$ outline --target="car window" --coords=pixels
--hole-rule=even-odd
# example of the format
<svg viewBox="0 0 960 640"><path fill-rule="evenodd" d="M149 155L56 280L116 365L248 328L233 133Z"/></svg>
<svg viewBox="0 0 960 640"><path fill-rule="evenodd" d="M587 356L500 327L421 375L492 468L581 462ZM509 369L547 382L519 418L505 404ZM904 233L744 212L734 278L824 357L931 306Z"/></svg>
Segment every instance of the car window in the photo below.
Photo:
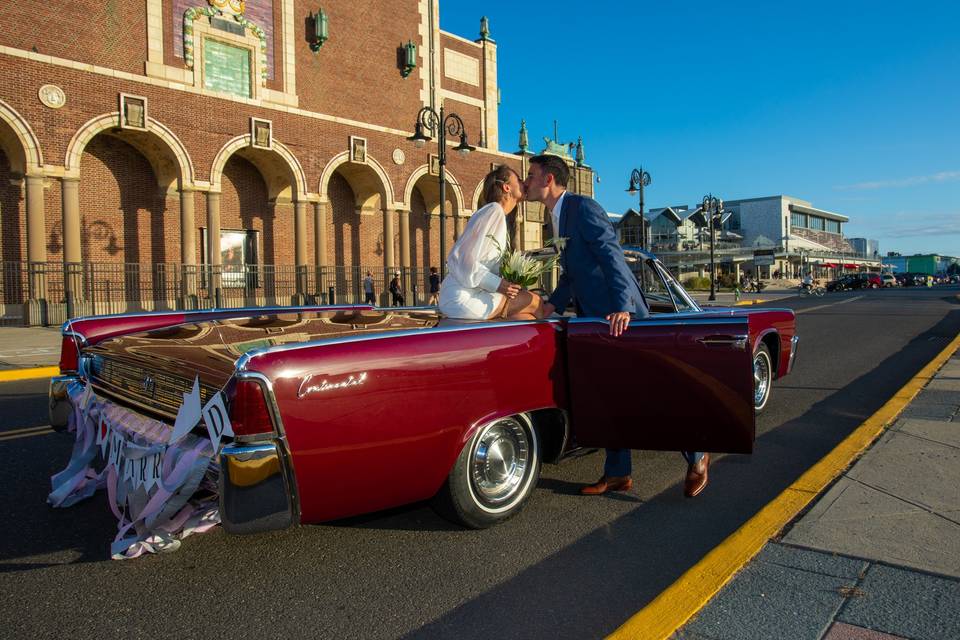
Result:
<svg viewBox="0 0 960 640"><path fill-rule="evenodd" d="M676 308L662 275L656 267L652 260L644 260L637 275L639 283L645 296L648 307L651 313L676 313Z"/></svg>
<svg viewBox="0 0 960 640"><path fill-rule="evenodd" d="M662 264L656 263L656 267L665 283L668 290L672 298L677 311L683 313L697 311L698 309L690 296Z"/></svg>

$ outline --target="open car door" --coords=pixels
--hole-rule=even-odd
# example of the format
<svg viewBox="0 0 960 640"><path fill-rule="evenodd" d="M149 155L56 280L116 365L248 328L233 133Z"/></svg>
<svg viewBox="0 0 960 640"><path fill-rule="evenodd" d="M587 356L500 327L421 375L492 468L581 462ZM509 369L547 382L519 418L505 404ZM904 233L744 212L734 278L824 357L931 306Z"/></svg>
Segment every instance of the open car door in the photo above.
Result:
<svg viewBox="0 0 960 640"><path fill-rule="evenodd" d="M577 445L593 447L751 453L755 436L752 359L747 317L700 317L690 314L670 314L632 321L626 333L616 338L609 335L609 324L602 319L569 319L567 326L567 351L571 421Z"/></svg>

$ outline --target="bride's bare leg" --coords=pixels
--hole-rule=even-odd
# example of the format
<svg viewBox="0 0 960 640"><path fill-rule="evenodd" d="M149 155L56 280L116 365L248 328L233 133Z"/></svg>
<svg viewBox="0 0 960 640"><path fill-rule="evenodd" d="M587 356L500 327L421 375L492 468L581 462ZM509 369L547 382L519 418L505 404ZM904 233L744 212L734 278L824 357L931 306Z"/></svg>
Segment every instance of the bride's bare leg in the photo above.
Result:
<svg viewBox="0 0 960 640"><path fill-rule="evenodd" d="M543 309L543 302L539 295L535 294L525 289L520 291L516 298L508 300L505 314L507 319L514 320L538 320L544 318Z"/></svg>

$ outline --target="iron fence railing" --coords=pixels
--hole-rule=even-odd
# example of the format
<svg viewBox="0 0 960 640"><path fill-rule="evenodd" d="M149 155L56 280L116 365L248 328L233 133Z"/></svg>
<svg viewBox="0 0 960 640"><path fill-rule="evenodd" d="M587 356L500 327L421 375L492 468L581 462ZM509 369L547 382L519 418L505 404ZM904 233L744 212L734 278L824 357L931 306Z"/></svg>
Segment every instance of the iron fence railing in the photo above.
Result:
<svg viewBox="0 0 960 640"><path fill-rule="evenodd" d="M387 307L393 302L388 285L398 271L403 305L425 305L429 298L429 269L418 267L388 269L383 266L341 266L241 265L193 266L176 263L141 264L103 263L47 263L2 262L0 266L0 325L56 325L72 317L144 311L202 308L233 308L249 306L284 306L308 303L362 304L367 300L364 281L368 273L372 282L374 304Z"/></svg>

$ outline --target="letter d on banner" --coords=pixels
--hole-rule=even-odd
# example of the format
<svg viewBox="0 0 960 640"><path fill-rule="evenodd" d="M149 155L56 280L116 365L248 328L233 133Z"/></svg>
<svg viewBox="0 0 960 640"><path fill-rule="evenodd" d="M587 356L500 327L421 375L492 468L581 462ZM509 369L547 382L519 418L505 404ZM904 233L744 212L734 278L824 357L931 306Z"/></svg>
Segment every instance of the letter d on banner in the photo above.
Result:
<svg viewBox="0 0 960 640"><path fill-rule="evenodd" d="M204 421L207 427L208 433L212 442L214 452L218 452L220 443L223 436L233 436L232 426L224 403L222 393L216 393L208 402L202 411Z"/></svg>

